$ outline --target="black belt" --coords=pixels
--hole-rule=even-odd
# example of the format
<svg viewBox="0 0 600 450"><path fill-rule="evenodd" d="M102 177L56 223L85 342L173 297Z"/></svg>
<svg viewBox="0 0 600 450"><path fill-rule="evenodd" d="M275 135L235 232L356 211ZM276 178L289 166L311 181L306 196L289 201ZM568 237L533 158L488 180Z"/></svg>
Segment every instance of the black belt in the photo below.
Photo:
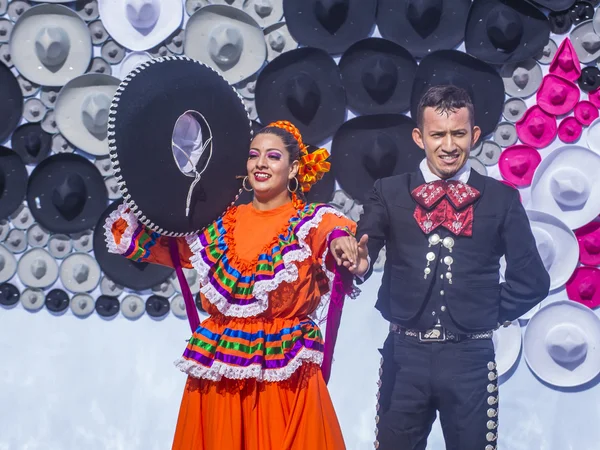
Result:
<svg viewBox="0 0 600 450"><path fill-rule="evenodd" d="M416 338L421 342L444 342L448 341L457 342L465 340L478 339L489 339L494 335L492 330L484 332L464 334L456 334L446 329L439 324L428 330L424 331L408 329L394 323L390 323L390 331L394 333Z"/></svg>

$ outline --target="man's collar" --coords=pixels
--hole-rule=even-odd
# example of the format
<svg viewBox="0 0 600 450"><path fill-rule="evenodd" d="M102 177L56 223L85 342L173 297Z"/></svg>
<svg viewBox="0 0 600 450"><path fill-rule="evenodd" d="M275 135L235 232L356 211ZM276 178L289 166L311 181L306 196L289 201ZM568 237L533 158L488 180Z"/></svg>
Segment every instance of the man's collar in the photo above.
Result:
<svg viewBox="0 0 600 450"><path fill-rule="evenodd" d="M471 166L468 159L464 166L452 177L448 180L457 180L467 184L471 173ZM432 173L427 163L427 159L425 157L421 162L419 167L424 179L426 183L432 182L440 179L438 176Z"/></svg>

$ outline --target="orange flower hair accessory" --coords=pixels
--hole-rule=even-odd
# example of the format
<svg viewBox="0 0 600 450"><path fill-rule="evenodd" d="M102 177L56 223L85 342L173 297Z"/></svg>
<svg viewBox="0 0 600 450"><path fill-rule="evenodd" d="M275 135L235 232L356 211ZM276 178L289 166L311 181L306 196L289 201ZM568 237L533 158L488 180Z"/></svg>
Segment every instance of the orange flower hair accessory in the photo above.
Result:
<svg viewBox="0 0 600 450"><path fill-rule="evenodd" d="M275 127L280 128L290 133L295 138L299 145L300 149L299 168L297 177L303 193L310 191L311 187L322 178L324 174L330 171L331 164L326 161L330 155L328 151L324 148L320 148L310 153L308 151L308 146L303 143L302 137L300 131L290 121L277 121L269 124L268 127Z"/></svg>

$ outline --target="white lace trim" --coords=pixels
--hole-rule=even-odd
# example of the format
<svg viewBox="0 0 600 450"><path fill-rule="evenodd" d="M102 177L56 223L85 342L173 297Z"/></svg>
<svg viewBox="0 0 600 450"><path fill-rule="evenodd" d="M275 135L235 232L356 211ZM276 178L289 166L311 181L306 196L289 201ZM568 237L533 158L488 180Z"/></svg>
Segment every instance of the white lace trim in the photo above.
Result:
<svg viewBox="0 0 600 450"><path fill-rule="evenodd" d="M191 263L198 273L201 286L200 292L224 315L235 317L252 317L264 312L268 307L269 303L268 294L278 288L282 282L293 283L298 279L298 269L294 262L301 262L309 258L313 254L305 239L310 231L321 223L323 216L328 213L334 214L340 217L345 217L341 212L332 207L321 207L311 219L296 230L296 235L300 248L283 255L284 268L270 280L255 281L253 288L253 295L257 301L248 305L241 305L231 304L210 282L209 274L210 268L203 260L201 253L204 248L198 236L187 236L186 240L192 253ZM328 274L330 289L333 278ZM328 300L330 295L326 294Z"/></svg>
<svg viewBox="0 0 600 450"><path fill-rule="evenodd" d="M127 212L128 207L126 204L122 204L105 219L104 230L105 240L109 253L123 254L128 250L133 236L138 227L141 226L133 212L129 211ZM126 230L122 235L119 244L116 243L112 228L113 224L120 218L124 219L128 223Z"/></svg>
<svg viewBox="0 0 600 450"><path fill-rule="evenodd" d="M323 360L323 353L319 351L313 350L303 347L298 353L286 366L275 369L264 369L260 364L254 364L247 367L232 366L219 361L214 361L211 367L207 367L202 365L196 361L190 359L180 358L174 362L175 366L183 372L193 377L215 381L219 381L224 377L230 379L246 379L253 378L259 381L274 382L283 381L290 378L297 369L305 362L310 362L321 365Z"/></svg>

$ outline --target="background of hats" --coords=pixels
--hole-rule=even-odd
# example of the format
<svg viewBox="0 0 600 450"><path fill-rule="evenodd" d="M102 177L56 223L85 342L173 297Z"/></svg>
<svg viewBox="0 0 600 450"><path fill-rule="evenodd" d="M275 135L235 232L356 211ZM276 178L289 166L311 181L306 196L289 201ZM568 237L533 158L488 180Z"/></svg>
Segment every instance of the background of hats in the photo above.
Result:
<svg viewBox="0 0 600 450"><path fill-rule="evenodd" d="M368 191L355 172L360 166L345 164L354 154L342 152L353 136L369 139L380 155L370 155L375 164L368 176L390 169L389 145L376 137L391 136L403 145L393 159L395 173L414 169L423 155L412 148L407 134L414 125L409 118L414 79L425 80L431 73L418 73L417 65L424 59L441 73L455 73L461 81L461 60L453 53L427 58L430 51L453 49L477 58L475 67L488 67L495 75L482 75L496 88L501 79L506 93L484 92L489 105L496 105L498 117L484 118L489 132L471 154L474 169L499 179L507 176L510 167L522 174L518 185L525 207L531 207L533 168L568 141L600 153L600 13L593 20L599 1L504 1L508 9L531 13L532 21L524 30L529 46L520 45L502 54L490 50L486 32L467 22L469 9L493 7L502 2L483 0L99 0L73 2L0 1L0 168L10 166L13 176L20 171L15 154L25 166L31 180L29 190L43 189L46 174L60 176L59 164L95 169L88 174L83 191L77 179L65 179L57 198L66 214L75 214L68 225L36 210L34 196L24 188L15 210L0 218L0 352L14 365L14 373L0 367L0 405L22 400L23 373L29 373L17 348L35 353L36 362L53 354L65 369L90 374L103 369L79 367L69 351L81 351L70 342L81 341L81 347L101 349L114 357L114 374L95 377L99 390L93 424L85 422L90 433L73 433L72 441L51 430L38 431L37 448L168 448L179 401L181 379L157 386L157 379L174 379L169 363L188 333L179 285L170 269L123 266L100 250L101 235L93 230L119 201L118 181L112 175L103 131L92 133L106 125L107 99L134 66L153 57L182 53L219 69L245 99L252 119L263 124L282 118L298 124L307 142L332 149L333 172L319 185L311 200L330 202L354 219L360 218L362 197ZM600 432L593 424L599 417L600 390L594 381L567 393L531 374L521 355L504 377L499 449L596 449ZM378 356L376 351L387 333L386 324L372 307L380 277L368 280L358 301L347 305L330 386L349 449L372 448ZM561 264L553 284L555 288L544 303L570 298L594 309L600 303L600 272L590 256L584 270L579 262ZM133 388L131 380L139 380L138 364L146 375L133 400L158 415L132 418L140 425L134 433L119 436L119 427L129 428L110 416L124 417L108 400L128 396L128 392L109 394L117 383ZM0 424L0 448L24 448L32 432L21 425L37 398L14 404L15 420ZM46 13L64 17L75 59L63 68L44 69L35 58L35 45L48 62L65 50L65 37L51 27L47 29ZM577 232L586 255L597 253L594 222ZM90 394L74 380L68 385L82 395L74 395L62 408L78 411L77 400ZM437 422L427 449L444 449ZM567 255L580 254L576 239L566 237ZM532 122L520 121L529 107L555 108L555 114L528 109ZM573 101L573 86L578 90L576 101L591 100L564 112L565 104ZM367 329L360 345L346 345L354 341L354 329ZM16 192L0 189L0 209ZM364 370L354 370L356 351L362 351ZM39 377L31 384L33 394L47 384ZM60 411L57 405L41 407L40 415ZM194 271L187 272L194 294L198 293ZM363 41L345 54L357 41L384 35L385 41ZM98 430L108 423L115 429L101 437ZM576 66L569 67L569 51L574 48ZM83 203L102 203L102 208L85 209ZM531 314L515 325L524 331ZM523 143L536 149L505 149ZM152 342L151 352L142 349L144 340ZM359 64L373 57L369 71ZM134 342L134 350L126 351L123 342ZM130 320L139 320L143 327L131 327ZM151 26L142 34L133 26ZM567 91L568 99L551 100ZM85 199L80 192L88 192L95 198ZM506 341L520 349L521 341ZM481 91L472 92L477 104ZM376 264L381 271L385 255ZM48 344L39 349L40 337ZM173 316L181 320L160 320Z"/></svg>

